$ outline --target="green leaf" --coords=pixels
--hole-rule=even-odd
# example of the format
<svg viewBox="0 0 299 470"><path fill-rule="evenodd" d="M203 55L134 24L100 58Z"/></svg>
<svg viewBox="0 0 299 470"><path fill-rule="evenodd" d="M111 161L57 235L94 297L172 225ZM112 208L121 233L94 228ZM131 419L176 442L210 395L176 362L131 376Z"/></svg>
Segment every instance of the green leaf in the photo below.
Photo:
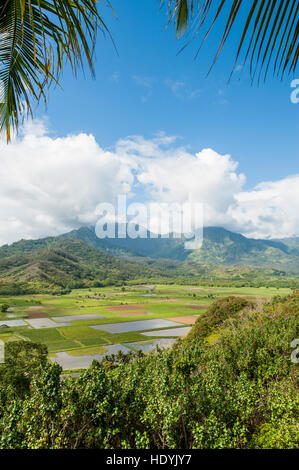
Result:
<svg viewBox="0 0 299 470"><path fill-rule="evenodd" d="M11 138L12 132L17 130L24 116L32 114L32 107L34 102L39 102L42 97L47 102L47 91L52 83L58 83L59 77L64 65L69 62L75 75L79 67L83 68L85 61L94 75L94 49L98 30L111 36L98 10L98 2L94 0L5 0L0 7L0 132L6 136L8 142ZM111 8L108 1L107 6Z"/></svg>
<svg viewBox="0 0 299 470"><path fill-rule="evenodd" d="M249 58L252 79L253 81L259 68L258 81L263 73L265 80L271 63L273 61L273 73L283 78L285 74L295 73L298 62L299 50L299 0L254 0L250 2L243 0L221 0L221 2L213 0L161 0L162 5L167 3L169 22L173 22L176 28L176 37L189 31L193 33L192 37L181 50L193 40L202 36L199 50L215 26L217 20L222 16L226 21L221 37L211 68L214 66L236 22L240 23L243 27L237 49L233 70L236 66L242 50L246 47L244 65ZM207 27L207 32L202 34L202 28Z"/></svg>

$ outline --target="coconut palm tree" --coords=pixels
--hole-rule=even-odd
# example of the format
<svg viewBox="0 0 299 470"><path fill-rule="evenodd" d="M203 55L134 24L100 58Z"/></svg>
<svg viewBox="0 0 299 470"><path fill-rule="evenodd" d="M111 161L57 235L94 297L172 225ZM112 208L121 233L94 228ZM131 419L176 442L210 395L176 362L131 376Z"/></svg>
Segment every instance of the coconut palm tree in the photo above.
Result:
<svg viewBox="0 0 299 470"><path fill-rule="evenodd" d="M17 129L21 118L28 113L32 115L32 104L43 98L46 102L48 86L52 83L58 83L59 77L64 65L68 62L71 66L74 73L86 63L90 70L94 73L93 61L94 49L97 33L100 29L104 34L109 32L99 12L104 6L104 2L99 3L95 0L1 0L0 11L0 132L5 134L9 141L13 129ZM110 9L110 4L108 0L107 5Z"/></svg>
<svg viewBox="0 0 299 470"><path fill-rule="evenodd" d="M162 4L167 4L168 12L168 22L174 24L177 38L187 32L191 32L191 38L187 42L184 47L193 40L199 40L198 52L221 16L225 19L224 26L211 69L217 60L234 26L237 22L242 25L240 37L237 47L233 70L241 59L240 55L244 51L242 66L249 60L252 80L256 78L266 78L271 64L273 69L273 74L282 77L286 74L293 74L297 67L299 51L299 0L171 0L162 0Z"/></svg>

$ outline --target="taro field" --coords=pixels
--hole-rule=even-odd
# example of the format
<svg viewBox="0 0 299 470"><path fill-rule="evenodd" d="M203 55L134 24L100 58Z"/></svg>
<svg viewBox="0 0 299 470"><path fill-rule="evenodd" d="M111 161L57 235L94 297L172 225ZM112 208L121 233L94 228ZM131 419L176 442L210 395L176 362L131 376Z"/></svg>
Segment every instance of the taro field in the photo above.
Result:
<svg viewBox="0 0 299 470"><path fill-rule="evenodd" d="M70 294L61 296L45 295L38 295L11 297L0 297L0 305L7 304L7 312L0 312L0 339L4 342L23 340L42 343L47 346L50 360L59 363L64 370L72 371L89 367L93 360L101 360L107 355L116 354L120 351L125 354L131 351L149 352L158 347L162 348L171 346L177 338L186 336L197 319L215 299L229 295L239 296L266 301L275 295L288 295L292 290L283 288L212 288L176 285L133 285L122 287L114 287L73 290Z"/></svg>

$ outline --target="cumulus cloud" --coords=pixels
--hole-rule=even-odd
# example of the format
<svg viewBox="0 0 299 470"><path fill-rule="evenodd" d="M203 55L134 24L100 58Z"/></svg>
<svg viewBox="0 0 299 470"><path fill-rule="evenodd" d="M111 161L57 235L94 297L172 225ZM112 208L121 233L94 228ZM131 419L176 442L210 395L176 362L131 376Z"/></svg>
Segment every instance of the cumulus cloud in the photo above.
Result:
<svg viewBox="0 0 299 470"><path fill-rule="evenodd" d="M299 174L274 182L263 182L250 191L244 191L245 176L238 171L238 163L229 155L221 155L210 149L204 149L195 154L178 145L177 138L160 133L151 139L138 136L118 140L114 149L108 151L100 147L92 135L80 134L57 138L49 133L41 121L27 124L22 136L14 140L10 145L0 143L0 244L9 243L24 238L35 238L63 233L83 225L95 224L98 218L97 207L100 202L115 203L118 194L126 194L135 201L171 203L199 202L204 204L204 220L206 226L223 226L253 237L279 237L296 235L299 231L299 220L295 205L299 195Z"/></svg>
<svg viewBox="0 0 299 470"><path fill-rule="evenodd" d="M129 193L134 179L130 167L125 163L114 153L106 151L100 148L93 136L84 134L72 135L62 138L49 137L41 122L26 129L23 138L16 140L8 146L2 142L0 146L0 159L1 163L0 182L0 243L10 242L22 238L29 238L57 234L77 227L83 224L95 223L96 219L95 210L97 204L103 200L113 203L118 193Z"/></svg>
<svg viewBox="0 0 299 470"><path fill-rule="evenodd" d="M255 238L280 238L299 235L299 229L298 201L299 197L299 175L294 175L275 182L263 182L259 184L251 191L241 192L235 196L236 200L236 204L231 206L229 210L229 214L231 218L231 226L235 228L248 236Z"/></svg>

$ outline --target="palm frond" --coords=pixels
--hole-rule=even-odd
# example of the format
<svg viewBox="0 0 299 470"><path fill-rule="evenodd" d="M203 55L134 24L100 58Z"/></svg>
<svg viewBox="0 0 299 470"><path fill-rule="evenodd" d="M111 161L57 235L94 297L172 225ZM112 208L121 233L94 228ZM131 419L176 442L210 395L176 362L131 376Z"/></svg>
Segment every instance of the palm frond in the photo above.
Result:
<svg viewBox="0 0 299 470"><path fill-rule="evenodd" d="M110 34L98 11L96 0L3 0L0 9L0 132L5 134L9 142L12 131L17 130L21 120L28 113L32 115L32 106L34 102L39 102L42 96L46 102L47 95L46 91L52 82L58 83L59 77L63 67L66 62L70 64L74 73L84 65L85 59L93 75L94 71L93 59L94 55L94 48L98 30L105 34Z"/></svg>
<svg viewBox="0 0 299 470"><path fill-rule="evenodd" d="M168 23L174 23L177 37L188 31L193 32L191 41L197 38L201 39L198 52L214 27L221 15L226 17L225 26L220 39L211 68L214 66L233 28L237 23L242 25L242 31L236 51L235 61L233 67L232 73L241 57L241 53L244 51L243 66L249 59L252 81L258 76L258 80L263 76L265 80L272 63L273 74L282 77L286 74L294 74L298 63L299 49L299 0L196 0L161 0L163 6L167 3L168 13ZM206 26L206 33L202 32ZM192 42L188 41L184 47Z"/></svg>

